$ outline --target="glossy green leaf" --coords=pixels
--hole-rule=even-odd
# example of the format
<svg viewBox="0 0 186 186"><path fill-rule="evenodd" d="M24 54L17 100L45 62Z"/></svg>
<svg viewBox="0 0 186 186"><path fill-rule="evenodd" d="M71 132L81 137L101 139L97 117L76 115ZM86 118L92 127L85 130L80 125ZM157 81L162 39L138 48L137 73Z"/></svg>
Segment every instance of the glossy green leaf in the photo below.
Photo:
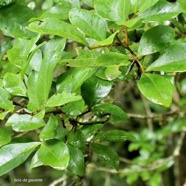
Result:
<svg viewBox="0 0 186 186"><path fill-rule="evenodd" d="M79 176L83 176L85 171L84 156L83 152L78 148L70 145L68 145L68 147L70 154L70 159L68 167L68 170L72 173Z"/></svg>
<svg viewBox="0 0 186 186"><path fill-rule="evenodd" d="M66 63L67 61L67 65L73 67L90 67L101 66L97 63L96 62L96 58L101 55L100 52L99 52L95 50L83 50L78 48L77 50L77 54L78 54L77 58L73 59L69 59L61 61L64 63L64 62Z"/></svg>
<svg viewBox="0 0 186 186"><path fill-rule="evenodd" d="M18 96L26 96L26 90L27 92L25 85L21 76L21 74L6 73L3 80L4 87L7 91L13 95Z"/></svg>
<svg viewBox="0 0 186 186"><path fill-rule="evenodd" d="M112 141L116 142L129 140L130 141L135 141L135 139L134 135L133 135L129 132L124 131L120 130L113 130L109 131L105 131L100 133L94 137L94 140Z"/></svg>
<svg viewBox="0 0 186 186"><path fill-rule="evenodd" d="M102 40L106 38L106 34L107 28L106 22L94 12L90 12L89 10L79 9L75 8L70 11L69 16L71 23L81 29L86 35L99 41L100 40Z"/></svg>
<svg viewBox="0 0 186 186"><path fill-rule="evenodd" d="M0 120L4 120L4 119L6 116L10 111L3 111L5 112L0 112Z"/></svg>
<svg viewBox="0 0 186 186"><path fill-rule="evenodd" d="M164 21L169 20L173 17L177 15L181 12L181 10L178 4L179 3L172 3L166 1L166 0L163 0L159 1L152 7L148 9L144 12L140 14L139 13L139 18L142 18L144 22L155 21Z"/></svg>
<svg viewBox="0 0 186 186"><path fill-rule="evenodd" d="M68 71L59 78L58 79L57 86L57 90L60 94L63 91L69 92L71 93L76 92L80 88L84 81L93 75L97 70L98 69L92 68L74 68Z"/></svg>
<svg viewBox="0 0 186 186"><path fill-rule="evenodd" d="M121 71L119 69L120 66L118 65L111 65L113 66L108 66L105 70L105 76L107 79L107 80L111 81L117 78L121 73Z"/></svg>
<svg viewBox="0 0 186 186"><path fill-rule="evenodd" d="M110 52L99 56L96 60L96 64L99 64L99 66L102 66L117 65L125 66L131 63L127 60L130 58L126 55L116 52Z"/></svg>
<svg viewBox="0 0 186 186"><path fill-rule="evenodd" d="M79 31L78 30L75 26L69 24L56 18L45 18L40 21L36 21L30 24L28 28L30 30L39 33L44 34L48 34L60 36L62 37L76 41L85 45L87 45L87 41L85 39L83 34Z"/></svg>
<svg viewBox="0 0 186 186"><path fill-rule="evenodd" d="M39 139L51 139L55 137L57 133L56 128L57 130L58 124L59 122L57 117L53 115L51 115L47 123L40 133L39 137L41 138Z"/></svg>
<svg viewBox="0 0 186 186"><path fill-rule="evenodd" d="M6 53L8 49L12 48L12 44L11 39L6 39L5 41L1 42L0 49L0 61Z"/></svg>
<svg viewBox="0 0 186 186"><path fill-rule="evenodd" d="M25 5L20 3L12 3L12 4L1 9L0 14L0 18L1 20L0 25L0 29L3 33L5 35L17 38L18 37L32 37L35 35L25 29L25 24L29 19L35 15L33 11ZM20 11L17 11L18 10ZM23 15L25 16L22 16Z"/></svg>
<svg viewBox="0 0 186 186"><path fill-rule="evenodd" d="M83 133L79 130L75 130L75 131L70 132L68 136L68 143L73 146L81 149L85 149L85 141Z"/></svg>
<svg viewBox="0 0 186 186"><path fill-rule="evenodd" d="M30 142L28 143L16 143L7 145L0 148L0 176L1 176L7 173L13 169L18 166L25 161L28 157L40 143L38 142Z"/></svg>
<svg viewBox="0 0 186 186"><path fill-rule="evenodd" d="M38 49L33 55L33 56L30 61L29 64L29 65L32 69L33 70L39 72L42 62L42 53L40 49Z"/></svg>
<svg viewBox="0 0 186 186"><path fill-rule="evenodd" d="M169 77L164 77L160 75L155 74L143 73L139 81L138 82L138 87L143 95L148 99L153 102L164 106L167 107L168 107L171 105L172 99L173 90L173 86Z"/></svg>
<svg viewBox="0 0 186 186"><path fill-rule="evenodd" d="M38 150L33 157L31 161L30 166L31 169L39 166L43 165L43 163L39 161L38 154Z"/></svg>
<svg viewBox="0 0 186 186"><path fill-rule="evenodd" d="M81 114L86 110L87 106L86 107L85 103L83 99L80 99L80 100L68 103L62 107L62 111L66 114L70 115L71 116L77 116Z"/></svg>
<svg viewBox="0 0 186 186"><path fill-rule="evenodd" d="M186 71L186 62L185 64L186 58L186 52L185 54L186 48L186 44L184 43L180 43L182 44L176 44L172 45L165 49L165 50L161 56L146 69L146 71L157 71L174 72L179 72Z"/></svg>
<svg viewBox="0 0 186 186"><path fill-rule="evenodd" d="M76 101L81 99L83 98L79 95L77 95L73 93L73 94L65 92L61 92L63 93L59 93L55 95L52 96L52 98L51 96L47 102L46 106L48 107L52 107L59 106L63 105L67 103Z"/></svg>
<svg viewBox="0 0 186 186"><path fill-rule="evenodd" d="M43 165L47 165L59 170L63 170L66 169L69 163L70 157L69 151L67 146L64 142L57 140L49 140L42 143L40 148L38 151L38 155L39 161L43 163Z"/></svg>
<svg viewBox="0 0 186 186"><path fill-rule="evenodd" d="M103 17L108 19L112 21L116 21L117 22L126 20L129 14L130 10L130 0L116 0L118 1L112 0L106 0L102 1L98 0L94 0L94 7L97 12Z"/></svg>
<svg viewBox="0 0 186 186"><path fill-rule="evenodd" d="M35 37L30 40L18 38L15 42L12 49L8 50L7 55L8 53L8 59L9 59L11 63L20 68L22 68L27 62L28 57L30 53L34 48L35 47L35 43L38 41L39 37L38 35L37 37Z"/></svg>
<svg viewBox="0 0 186 186"><path fill-rule="evenodd" d="M49 41L46 45L44 51L44 55L42 63L39 71L38 74L35 72L32 73L28 79L28 94L30 102L29 103L28 107L32 110L36 110L41 108L46 104L51 86L53 78L53 72L56 65L61 58L61 53L65 46L65 39L55 38Z"/></svg>
<svg viewBox="0 0 186 186"><path fill-rule="evenodd" d="M12 101L9 100L10 96L8 92L4 89L1 87L0 88L0 108L7 110L9 110L13 108L13 104Z"/></svg>
<svg viewBox="0 0 186 186"><path fill-rule="evenodd" d="M119 167L119 158L117 153L110 147L103 145L95 143L92 143L91 145L93 149L93 150L97 155L100 160L107 165L112 167L116 169L120 168Z"/></svg>
<svg viewBox="0 0 186 186"><path fill-rule="evenodd" d="M41 119L39 119L33 116L26 114L17 114L13 113L15 114L11 115L6 123L6 126L12 126L13 130L20 132L23 131L28 131L37 129L44 126L45 124L45 122Z"/></svg>
<svg viewBox="0 0 186 186"><path fill-rule="evenodd" d="M111 90L112 86L112 83L107 81L105 81L95 76L92 76L92 77L86 80L83 84L81 88L82 96L88 106L91 107L97 103L99 103L100 102L102 98L106 97Z"/></svg>
<svg viewBox="0 0 186 186"><path fill-rule="evenodd" d="M0 128L0 147L7 144L11 141L13 133L12 131L6 128Z"/></svg>
<svg viewBox="0 0 186 186"><path fill-rule="evenodd" d="M101 117L103 117L105 115L110 115L109 123L110 122L112 124L120 124L120 123L125 121L127 117L124 111L119 107L113 104L105 103L103 104L99 104L94 106L92 111L97 115Z"/></svg>
<svg viewBox="0 0 186 186"><path fill-rule="evenodd" d="M174 31L171 27L163 25L158 25L146 31L141 38L138 50L139 55L145 55L154 53L160 51L164 49L173 41L174 37ZM155 33L157 34L154 34Z"/></svg>
<svg viewBox="0 0 186 186"><path fill-rule="evenodd" d="M112 44L116 36L119 32L120 31L117 31L112 34L107 38L101 41L94 43L94 45L102 46Z"/></svg>
<svg viewBox="0 0 186 186"><path fill-rule="evenodd" d="M47 18L47 17L51 18L52 17L57 18L63 20L65 20L69 18L69 14L68 16L70 9L71 11L71 6L68 4L66 3L62 5L61 4L57 4L54 6L53 6L50 8L42 12L40 16L39 15L39 19Z"/></svg>

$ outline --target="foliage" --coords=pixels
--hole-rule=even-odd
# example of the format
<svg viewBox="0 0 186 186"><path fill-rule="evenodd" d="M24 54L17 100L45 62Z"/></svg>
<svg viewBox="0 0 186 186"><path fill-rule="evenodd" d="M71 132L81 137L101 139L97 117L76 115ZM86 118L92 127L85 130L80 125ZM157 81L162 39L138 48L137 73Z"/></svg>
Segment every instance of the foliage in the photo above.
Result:
<svg viewBox="0 0 186 186"><path fill-rule="evenodd" d="M141 182L149 186L170 185L171 179L165 183L169 174L174 166L175 172L183 171L178 163L182 147L186 140L185 135L185 97L186 45L185 41L186 29L186 1L171 2L164 0L106 0L71 0L19 1L0 0L0 7L0 72L0 147L0 168L1 184L6 184L7 175L12 180L11 173L23 165L29 165L32 171L49 169L51 172L57 170L56 174L60 173L61 180L68 184L97 185L104 181L105 185L135 185ZM182 185L185 184L179 176L175 174L175 179L179 180ZM117 180L122 180L121 184ZM96 171L100 172L99 176Z"/></svg>

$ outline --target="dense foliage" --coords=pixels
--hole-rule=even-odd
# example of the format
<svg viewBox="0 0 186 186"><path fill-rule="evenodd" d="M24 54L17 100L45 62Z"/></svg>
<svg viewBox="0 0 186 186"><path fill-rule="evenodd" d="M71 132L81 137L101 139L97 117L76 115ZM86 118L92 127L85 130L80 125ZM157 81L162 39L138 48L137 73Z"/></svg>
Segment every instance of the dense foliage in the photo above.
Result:
<svg viewBox="0 0 186 186"><path fill-rule="evenodd" d="M39 186L54 182L50 185L56 185L60 183L64 185L112 185L182 186L186 180L186 139L185 135L186 123L186 78L185 74L186 68L186 0L172 1L163 0L39 0L35 1L13 0L0 0L0 142L0 185L7 185L20 183L37 182Z"/></svg>

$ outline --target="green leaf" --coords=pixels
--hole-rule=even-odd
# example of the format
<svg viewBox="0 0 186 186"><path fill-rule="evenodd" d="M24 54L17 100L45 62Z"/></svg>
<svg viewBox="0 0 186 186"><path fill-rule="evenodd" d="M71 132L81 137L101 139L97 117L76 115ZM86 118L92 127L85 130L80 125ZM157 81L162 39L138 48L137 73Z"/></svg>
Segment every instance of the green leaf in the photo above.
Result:
<svg viewBox="0 0 186 186"><path fill-rule="evenodd" d="M117 153L111 148L107 146L95 143L92 143L91 145L93 149L93 150L97 155L100 160L107 165L112 167L116 169L120 168L119 167L119 158Z"/></svg>
<svg viewBox="0 0 186 186"><path fill-rule="evenodd" d="M57 133L56 128L57 130L58 124L58 118L56 116L52 115L50 115L50 117L47 123L43 129L40 133L39 137L41 138L39 139L51 139L55 137Z"/></svg>
<svg viewBox="0 0 186 186"><path fill-rule="evenodd" d="M30 166L31 169L39 166L43 165L42 162L39 161L38 154L38 150L33 157L31 161Z"/></svg>
<svg viewBox="0 0 186 186"><path fill-rule="evenodd" d="M58 78L57 87L57 92L60 93L64 91L71 93L77 92L76 91L80 88L84 81L93 75L97 70L98 69L92 68L74 68L70 70L63 74L62 75L62 76Z"/></svg>
<svg viewBox="0 0 186 186"><path fill-rule="evenodd" d="M62 107L62 111L66 114L72 116L77 116L81 114L86 110L87 106L86 107L85 103L83 99L80 99L80 100L68 103Z"/></svg>
<svg viewBox="0 0 186 186"><path fill-rule="evenodd" d="M178 0L179 3L181 7L185 12L186 10L186 1L184 0Z"/></svg>
<svg viewBox="0 0 186 186"><path fill-rule="evenodd" d="M25 131L29 131L37 129L44 126L45 124L45 122L41 119L39 119L33 116L26 114L15 114L15 113L11 115L6 123L6 126L12 126L13 130L17 131L18 132Z"/></svg>
<svg viewBox="0 0 186 186"><path fill-rule="evenodd" d="M8 49L12 48L12 44L11 39L6 39L5 41L1 42L0 49L0 60L2 60L3 56L6 54Z"/></svg>
<svg viewBox="0 0 186 186"><path fill-rule="evenodd" d="M0 147L10 142L12 138L13 132L10 130L6 128L0 128Z"/></svg>
<svg viewBox="0 0 186 186"><path fill-rule="evenodd" d="M70 172L74 174L79 176L83 176L85 171L84 156L83 152L78 148L70 145L68 145L68 147L70 154L70 159L68 167L67 167Z"/></svg>
<svg viewBox="0 0 186 186"><path fill-rule="evenodd" d="M13 95L18 96L26 96L26 91L27 91L22 79L21 74L6 73L3 80L4 87L7 91Z"/></svg>
<svg viewBox="0 0 186 186"><path fill-rule="evenodd" d="M27 62L28 57L31 51L33 51L34 47L35 47L35 43L38 41L39 37L39 34L38 36L33 38L34 39L28 40L19 38L17 39L16 40L14 44L12 49L8 50L7 55L8 53L8 58L12 64L13 64L21 69L24 67Z"/></svg>
<svg viewBox="0 0 186 186"><path fill-rule="evenodd" d="M84 35L79 31L78 30L75 26L69 24L56 18L52 18L53 17L49 18L45 18L40 21L36 21L28 25L30 26L26 29L32 30L31 31L43 34L48 34L60 36L65 38L70 39L74 41L76 41L85 45L87 45L87 41L85 39Z"/></svg>
<svg viewBox="0 0 186 186"><path fill-rule="evenodd" d="M157 71L174 72L179 72L186 71L186 62L185 64L186 58L186 52L185 54L186 48L186 44L184 43L180 43L182 44L176 44L172 45L165 49L164 53L154 62L146 69L146 71L150 71L154 70Z"/></svg>
<svg viewBox="0 0 186 186"><path fill-rule="evenodd" d="M50 17L59 18L57 19L65 20L69 18L69 14L68 16L70 10L71 10L72 7L68 4L62 4L64 5L58 4L54 5L56 6L51 7L51 8L44 11L43 11L39 17L39 19L48 18L46 17L52 18Z"/></svg>
<svg viewBox="0 0 186 186"><path fill-rule="evenodd" d="M141 38L140 43L138 50L139 55L145 55L154 53L160 51L164 49L173 41L174 37L174 31L171 27L163 25L158 25L146 31ZM155 33L157 34L154 34Z"/></svg>
<svg viewBox="0 0 186 186"><path fill-rule="evenodd" d="M107 80L111 81L117 78L121 73L120 69L119 71L120 66L118 65L111 65L113 66L108 66L105 70L105 76L107 79Z"/></svg>
<svg viewBox="0 0 186 186"><path fill-rule="evenodd" d="M98 139L98 140L109 141L119 142L128 140L133 141L135 141L136 140L134 136L129 132L118 130L113 130L109 131L105 131L100 133L94 137L94 141Z"/></svg>
<svg viewBox="0 0 186 186"><path fill-rule="evenodd" d="M117 31L115 32L107 38L101 41L94 43L94 45L102 46L112 44L116 36L119 32L120 31Z"/></svg>
<svg viewBox="0 0 186 186"><path fill-rule="evenodd" d="M77 50L78 57L75 59L71 59L63 60L62 63L67 62L67 65L73 67L90 67L101 66L97 63L96 62L96 58L101 55L100 52L99 52L95 50L83 50L79 48L75 49Z"/></svg>
<svg viewBox="0 0 186 186"><path fill-rule="evenodd" d="M9 110L13 108L13 104L12 101L9 100L10 96L8 92L4 89L1 87L0 88L0 108L7 110Z"/></svg>
<svg viewBox="0 0 186 186"><path fill-rule="evenodd" d="M47 102L46 106L48 107L52 107L59 106L63 105L67 103L76 101L81 99L83 98L79 95L77 95L73 93L73 94L65 92L61 92L63 93L59 93L55 95L52 96L52 98L51 96Z"/></svg>
<svg viewBox="0 0 186 186"><path fill-rule="evenodd" d="M83 133L79 130L75 130L75 131L70 132L68 136L68 143L73 146L84 150L85 148L85 141Z"/></svg>
<svg viewBox="0 0 186 186"><path fill-rule="evenodd" d="M125 121L127 117L125 113L122 109L115 105L107 103L103 103L105 104L99 104L94 106L92 110L96 115L103 117L105 115L110 115L109 123L110 122L112 124L120 124L120 123Z"/></svg>
<svg viewBox="0 0 186 186"><path fill-rule="evenodd" d="M164 21L169 20L173 17L178 15L181 11L180 7L179 7L178 3L172 3L166 1L166 0L163 0L159 1L152 7L148 9L144 12L140 14L139 15L138 17L143 19L144 22L155 21Z"/></svg>
<svg viewBox="0 0 186 186"><path fill-rule="evenodd" d="M25 24L30 18L34 16L34 12L29 8L25 5L20 3L12 3L12 4L1 9L0 14L0 21L1 19L0 25L0 29L3 33L5 35L17 38L18 37L22 38L23 37L33 37L34 35L34 34L25 29ZM17 11L18 10L20 11ZM22 16L23 15L25 16Z"/></svg>
<svg viewBox="0 0 186 186"><path fill-rule="evenodd" d="M51 86L53 78L53 72L56 65L61 58L61 53L65 46L65 39L56 38L52 38L46 45L44 51L44 55L42 63L39 71L38 74L35 72L32 73L28 79L28 94L30 102L29 103L28 107L32 110L37 110L41 108L46 104Z"/></svg>
<svg viewBox="0 0 186 186"><path fill-rule="evenodd" d="M89 10L86 10L74 8L74 9L71 10L69 14L69 17L72 24L80 28L84 33L90 37L95 39L99 41L100 40L102 40L106 38L106 34L107 28L106 22L94 12L90 12Z"/></svg>
<svg viewBox="0 0 186 186"><path fill-rule="evenodd" d="M94 0L94 7L97 12L103 17L109 19L109 20L117 22L126 20L129 14L130 10L130 0L116 0L118 1L112 0L106 0L102 1L98 0Z"/></svg>
<svg viewBox="0 0 186 186"><path fill-rule="evenodd" d="M86 80L83 84L81 88L82 96L88 106L91 107L95 105L95 104L100 102L102 98L106 97L111 90L112 86L112 83L107 81L105 81L101 79L96 77L97 76L92 76L92 77Z"/></svg>
<svg viewBox="0 0 186 186"><path fill-rule="evenodd" d="M167 77L163 77L163 76L155 74L143 73L139 81L138 82L138 87L143 95L148 99L153 102L164 106L167 107L168 107L171 105L172 99L173 90L173 86L171 82L171 78Z"/></svg>
<svg viewBox="0 0 186 186"><path fill-rule="evenodd" d="M38 155L39 161L43 163L43 165L47 165L59 170L63 170L66 169L69 163L70 157L69 151L67 146L64 142L57 140L49 140L47 141L42 143L40 148L38 151Z"/></svg>
<svg viewBox="0 0 186 186"><path fill-rule="evenodd" d="M96 64L99 64L99 66L103 66L116 65L126 66L131 63L127 60L131 59L126 55L116 52L108 52L110 53L106 53L99 56L96 60Z"/></svg>
<svg viewBox="0 0 186 186"><path fill-rule="evenodd" d="M18 166L25 161L28 157L40 143L38 142L32 142L28 143L19 143L11 144L4 146L0 149L0 176L1 176L7 173L13 169Z"/></svg>

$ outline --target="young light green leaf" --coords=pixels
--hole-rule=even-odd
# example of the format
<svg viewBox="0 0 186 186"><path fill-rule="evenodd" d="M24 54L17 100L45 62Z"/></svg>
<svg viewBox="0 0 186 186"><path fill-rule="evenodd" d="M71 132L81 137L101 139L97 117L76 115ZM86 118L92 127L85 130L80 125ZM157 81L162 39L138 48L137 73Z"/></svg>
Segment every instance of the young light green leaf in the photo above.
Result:
<svg viewBox="0 0 186 186"><path fill-rule="evenodd" d="M110 122L112 124L119 124L124 121L125 121L127 117L124 111L119 107L115 105L107 103L103 103L105 104L98 104L93 107L92 111L97 115L103 117L105 115L110 115L109 123Z"/></svg>
<svg viewBox="0 0 186 186"><path fill-rule="evenodd" d="M54 95L48 99L47 103L46 104L47 107L51 107L60 106L70 102L73 102L81 99L83 98L79 95L73 94L75 93L71 94L73 93L61 92L63 93L59 93L55 95Z"/></svg>
<svg viewBox="0 0 186 186"><path fill-rule="evenodd" d="M178 0L179 3L181 7L185 12L186 10L186 1L184 0Z"/></svg>
<svg viewBox="0 0 186 186"><path fill-rule="evenodd" d="M68 145L68 147L70 154L70 159L69 164L67 168L70 172L74 174L79 176L83 176L85 171L84 159L84 155L82 151L78 148L70 145Z"/></svg>
<svg viewBox="0 0 186 186"><path fill-rule="evenodd" d="M29 55L32 50L34 49L35 45L35 44L38 40L39 38L39 34L38 36L33 38L30 40L19 38L16 39L15 44L14 44L12 49L8 50L7 55L8 53L8 57L10 61L10 62L21 69L26 63Z"/></svg>
<svg viewBox="0 0 186 186"><path fill-rule="evenodd" d="M140 43L138 50L139 55L144 55L151 54L157 52L158 52L164 49L173 41L174 37L174 31L171 27L163 25L158 25L146 31L141 38ZM154 34L155 33L157 34Z"/></svg>
<svg viewBox="0 0 186 186"><path fill-rule="evenodd" d="M12 137L13 133L12 131L6 128L0 128L0 147L10 142Z"/></svg>
<svg viewBox="0 0 186 186"><path fill-rule="evenodd" d="M40 148L38 151L38 155L39 161L43 163L43 165L47 165L59 170L63 170L66 169L69 163L70 157L69 151L67 146L64 142L57 140L49 140L42 143Z"/></svg>
<svg viewBox="0 0 186 186"><path fill-rule="evenodd" d="M39 139L51 139L55 137L57 132L56 133L56 129L58 126L58 118L56 116L52 115L51 115L47 123L43 129L40 133L39 137L41 138Z"/></svg>
<svg viewBox="0 0 186 186"><path fill-rule="evenodd" d="M53 72L56 65L61 58L61 53L65 46L66 42L65 43L66 39L56 38L52 38L46 45L44 51L44 57L40 68L38 73L34 72L32 73L28 79L28 94L30 102L29 103L28 107L32 110L37 110L41 108L46 104L51 86L53 78Z"/></svg>
<svg viewBox="0 0 186 186"><path fill-rule="evenodd" d="M108 52L110 53L106 53L99 56L96 60L96 64L98 64L100 66L104 66L117 65L126 66L131 63L128 60L130 59L129 56L116 52Z"/></svg>
<svg viewBox="0 0 186 186"><path fill-rule="evenodd" d="M31 169L39 166L43 165L43 163L39 161L38 154L38 150L33 157L31 161L30 166Z"/></svg>
<svg viewBox="0 0 186 186"><path fill-rule="evenodd" d="M97 12L103 17L109 19L109 20L117 22L126 20L129 14L130 10L130 0L116 0L118 1L112 0L106 0L102 1L98 0L94 0L94 7Z"/></svg>
<svg viewBox="0 0 186 186"><path fill-rule="evenodd" d="M13 130L18 132L25 131L29 131L37 129L44 126L45 124L44 120L36 118L33 116L26 114L17 114L15 113L11 115L6 123L6 126L12 126Z"/></svg>
<svg viewBox="0 0 186 186"><path fill-rule="evenodd" d="M153 102L157 104L164 105L162 106L169 107L171 104L172 100L173 88L174 88L169 77L164 77L160 75L155 74L143 73L139 81L138 82L138 87L143 95L148 99Z"/></svg>
<svg viewBox="0 0 186 186"><path fill-rule="evenodd" d="M140 14L139 15L138 17L143 19L144 22L155 21L164 21L169 20L173 17L177 15L181 12L181 10L178 4L179 3L171 3L164 0L160 1L158 1L154 6L148 9L144 12Z"/></svg>
<svg viewBox="0 0 186 186"><path fill-rule="evenodd" d="M28 143L16 143L7 145L0 148L0 176L1 176L7 173L13 169L18 166L25 161L28 157L40 143L38 142L30 142Z"/></svg>
<svg viewBox="0 0 186 186"><path fill-rule="evenodd" d="M117 153L110 147L103 145L95 143L92 143L91 145L93 149L93 150L97 155L100 160L107 165L112 167L116 169L120 168L119 167L119 158Z"/></svg>
<svg viewBox="0 0 186 186"><path fill-rule="evenodd" d="M184 43L180 43L182 44L176 44L172 45L165 49L165 52L154 62L148 67L147 67L146 71L157 71L174 72L179 72L186 71L186 62L185 64L186 58L186 52L185 54L186 48L186 44Z"/></svg>
<svg viewBox="0 0 186 186"><path fill-rule="evenodd" d="M90 37L95 39L99 41L105 39L106 37L107 26L105 21L94 12L90 12L89 10L86 10L74 8L74 9L71 10L69 14L69 17L72 24L80 28L84 33Z"/></svg>
<svg viewBox="0 0 186 186"><path fill-rule="evenodd" d="M97 76L92 76L92 77L86 80L83 84L81 88L82 96L88 106L91 107L100 102L102 98L106 97L111 90L112 86L112 83L107 81L105 81L101 79L96 77Z"/></svg>
<svg viewBox="0 0 186 186"><path fill-rule="evenodd" d="M60 77L58 78L57 87L57 92L60 93L64 91L71 93L77 92L76 91L80 88L84 81L93 75L97 70L96 68L74 68L68 71Z"/></svg>
<svg viewBox="0 0 186 186"><path fill-rule="evenodd" d="M45 18L40 21L36 21L31 23L27 29L31 30L31 31L43 34L48 34L60 36L62 37L76 41L85 45L87 45L87 41L85 39L84 35L79 31L78 30L75 26L69 24L56 18L50 17L52 18Z"/></svg>
<svg viewBox="0 0 186 186"><path fill-rule="evenodd" d="M4 88L10 93L13 95L18 96L26 96L26 90L27 92L25 85L21 76L21 74L17 74L9 73L10 72L6 73L3 79Z"/></svg>
<svg viewBox="0 0 186 186"><path fill-rule="evenodd" d="M9 110L13 108L13 104L12 101L9 100L10 96L10 95L6 90L1 87L0 88L0 108L7 110Z"/></svg>
<svg viewBox="0 0 186 186"><path fill-rule="evenodd" d="M112 44L114 40L114 39L119 32L120 31L117 31L115 32L107 38L101 41L94 43L94 45L102 46Z"/></svg>
<svg viewBox="0 0 186 186"><path fill-rule="evenodd" d="M113 130L109 131L105 131L100 133L94 137L94 141L98 139L99 140L110 141L119 142L128 140L133 141L135 141L136 140L134 136L135 135L133 135L129 132L118 130Z"/></svg>
<svg viewBox="0 0 186 186"><path fill-rule="evenodd" d="M121 71L119 69L120 65L111 65L113 66L108 66L105 70L105 76L107 79L107 80L111 81L117 78L121 73Z"/></svg>

